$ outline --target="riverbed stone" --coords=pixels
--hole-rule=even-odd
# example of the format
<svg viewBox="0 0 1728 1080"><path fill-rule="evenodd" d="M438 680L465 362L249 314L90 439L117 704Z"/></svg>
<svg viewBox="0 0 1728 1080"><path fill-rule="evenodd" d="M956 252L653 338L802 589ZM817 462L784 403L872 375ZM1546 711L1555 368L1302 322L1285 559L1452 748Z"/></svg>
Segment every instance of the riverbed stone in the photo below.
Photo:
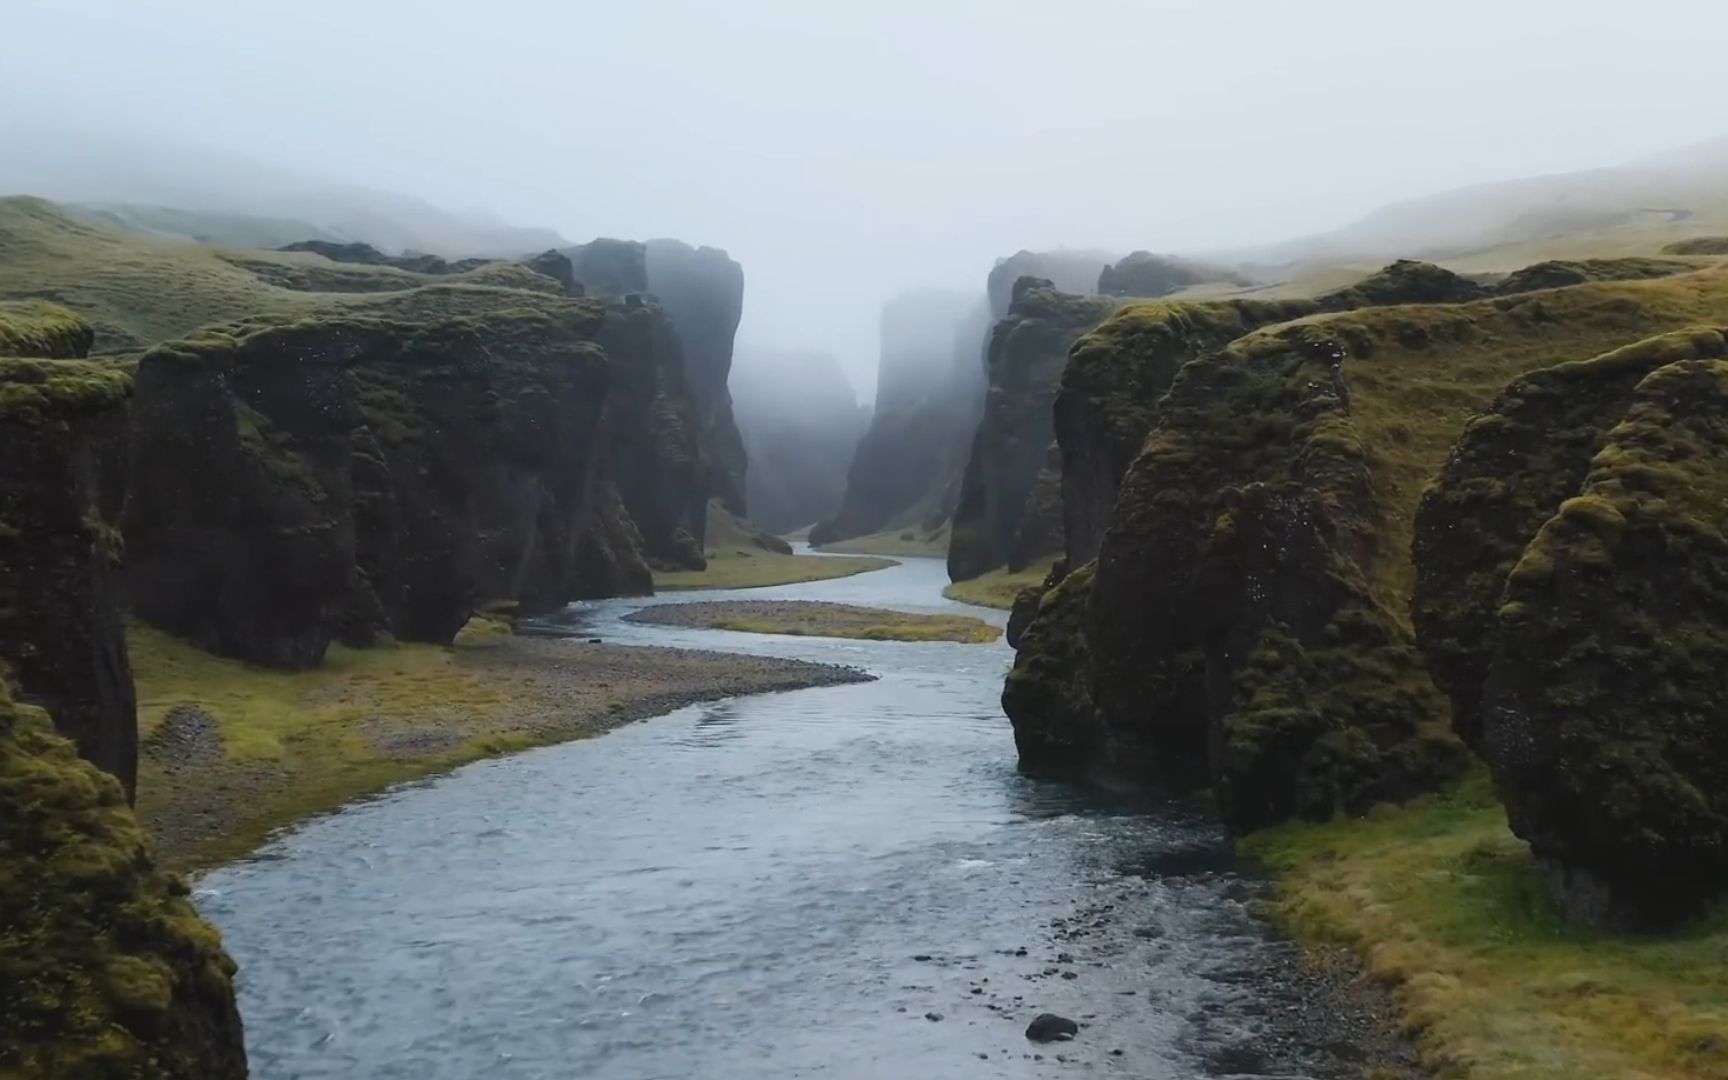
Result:
<svg viewBox="0 0 1728 1080"><path fill-rule="evenodd" d="M1048 1042L1071 1039L1077 1036L1080 1027L1075 1021L1054 1013L1042 1013L1031 1022L1026 1031L1026 1038L1036 1042Z"/></svg>

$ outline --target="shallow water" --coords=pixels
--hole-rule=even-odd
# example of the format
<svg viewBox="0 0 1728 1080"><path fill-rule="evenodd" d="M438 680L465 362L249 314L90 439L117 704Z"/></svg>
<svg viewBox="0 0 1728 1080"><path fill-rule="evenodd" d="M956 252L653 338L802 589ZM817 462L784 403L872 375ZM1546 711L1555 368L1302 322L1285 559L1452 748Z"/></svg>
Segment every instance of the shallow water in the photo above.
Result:
<svg viewBox="0 0 1728 1080"><path fill-rule="evenodd" d="M1215 826L1183 807L1115 804L1020 775L997 695L1012 653L1005 646L797 639L621 623L637 606L698 598L675 594L583 605L586 631L619 643L687 645L855 664L882 676L876 682L745 698L688 708L604 736L469 766L309 822L249 859L206 875L196 893L241 965L241 1003L256 1078L707 1078L1047 1077L1074 1072L1141 1078L1302 1072L1266 1061L1257 1032L1278 1006L1269 975L1290 959L1246 910L1257 886L1234 875ZM923 558L857 578L699 597L806 598L983 614L941 598L942 562ZM1073 1043L1033 1046L1022 1031L1040 1011L1062 1012L1088 1025Z"/></svg>

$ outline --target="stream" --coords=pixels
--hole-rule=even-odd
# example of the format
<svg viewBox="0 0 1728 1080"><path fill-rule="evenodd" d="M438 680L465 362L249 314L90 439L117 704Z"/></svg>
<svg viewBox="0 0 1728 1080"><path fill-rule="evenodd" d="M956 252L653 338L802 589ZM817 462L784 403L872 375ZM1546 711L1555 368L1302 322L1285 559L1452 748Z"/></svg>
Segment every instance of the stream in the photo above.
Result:
<svg viewBox="0 0 1728 1080"><path fill-rule="evenodd" d="M886 571L793 586L581 604L584 631L614 643L697 647L859 665L878 681L706 703L622 728L608 735L470 765L310 821L198 882L196 896L240 965L240 993L254 1078L732 1080L792 1077L883 1078L1346 1076L1360 1068L1360 1051L1323 1032L1325 1011L1293 955L1249 910L1263 885L1235 868L1219 828L1194 807L1118 800L1020 776L998 693L1013 653L1005 646L772 637L621 622L641 605L713 599L817 599L1004 619L942 598L942 561L912 558ZM1037 1046L1023 1036L1029 1019L1050 1010L1084 1024L1076 1041Z"/></svg>

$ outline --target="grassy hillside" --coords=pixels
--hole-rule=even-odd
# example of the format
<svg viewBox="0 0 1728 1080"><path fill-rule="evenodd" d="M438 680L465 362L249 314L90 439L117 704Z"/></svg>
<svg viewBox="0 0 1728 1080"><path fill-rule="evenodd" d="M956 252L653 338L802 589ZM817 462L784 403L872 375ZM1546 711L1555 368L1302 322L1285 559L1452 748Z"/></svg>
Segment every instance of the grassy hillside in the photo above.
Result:
<svg viewBox="0 0 1728 1080"><path fill-rule="evenodd" d="M434 277L383 267L336 263L317 255L216 248L136 234L79 219L51 203L30 197L0 198L0 299L50 300L73 310L96 326L95 352L127 351L183 335L196 328L243 317L297 315L429 284L533 286L530 271L486 266L469 274Z"/></svg>

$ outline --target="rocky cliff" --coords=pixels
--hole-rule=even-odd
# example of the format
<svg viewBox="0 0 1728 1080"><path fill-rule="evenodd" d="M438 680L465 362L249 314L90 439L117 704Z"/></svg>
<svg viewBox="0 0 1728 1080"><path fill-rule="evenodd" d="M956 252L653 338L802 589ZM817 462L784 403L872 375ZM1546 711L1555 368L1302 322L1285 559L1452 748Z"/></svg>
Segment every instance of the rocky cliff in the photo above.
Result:
<svg viewBox="0 0 1728 1080"><path fill-rule="evenodd" d="M117 366L85 361L0 359L0 658L29 702L42 707L85 757L117 778L129 799L135 786L137 742L134 696L122 630L120 568L122 544L113 519L123 480L112 451L124 445L131 378Z"/></svg>
<svg viewBox="0 0 1728 1080"><path fill-rule="evenodd" d="M1728 806L1719 800L1728 748L1718 732L1689 718L1717 708L1723 694L1712 655L1728 616L1715 602L1709 561L1719 527L1710 501L1724 434L1717 419L1728 340L1720 331L1700 329L1656 337L1591 360L1557 365L1517 379L1465 431L1417 515L1414 619L1437 682L1450 694L1457 731L1487 760L1508 805L1513 827L1549 865L1556 896L1573 915L1596 924L1637 925L1683 918L1728 881L1728 860L1708 853L1722 850Z"/></svg>
<svg viewBox="0 0 1728 1080"><path fill-rule="evenodd" d="M811 542L821 544L915 523L935 527L952 513L982 402L983 376L979 350L986 313L982 302L967 294L935 291L900 295L884 305L881 322L881 348L877 392L870 426L856 447L840 509L811 532Z"/></svg>
<svg viewBox="0 0 1728 1080"><path fill-rule="evenodd" d="M1023 277L1016 284L1008 313L993 329L986 353L987 390L954 514L948 558L949 577L958 582L1012 561L1015 568L1060 550L1060 512L1051 499L1049 478L1040 498L1032 498L1048 462L1059 472L1060 453L1053 450L1052 407L1071 347L1080 336L1100 324L1117 304L1111 299L1071 295L1057 290L1049 280Z"/></svg>
<svg viewBox="0 0 1728 1080"><path fill-rule="evenodd" d="M992 323L1006 317L1011 306L1016 282L1025 276L1049 281L1056 290L1072 295L1085 296L1097 293L1100 276L1118 257L1113 254L1095 251L1061 249L1054 251L1036 252L1025 250L998 260L988 275L986 286Z"/></svg>
<svg viewBox="0 0 1728 1080"><path fill-rule="evenodd" d="M1333 313L1315 314L1320 302L1130 305L1076 345L1056 404L1070 566L1083 565L1096 542L1096 568L1018 606L1020 649L1006 701L1027 766L1141 782L1210 784L1231 827L1244 831L1296 815L1320 817L1428 788L1459 771L1465 758L1409 626L1418 570L1411 554L1417 503L1470 416L1523 373L1728 312L1728 273L1709 271L1671 278L1588 284L1459 303L1407 303ZM1465 500L1493 497L1507 477L1495 473L1459 490ZM1669 358L1711 338L1685 335L1644 349ZM1577 456L1591 436L1542 443L1555 458ZM1582 397L1554 413L1570 426L1591 410ZM1500 566L1510 540L1477 545ZM1539 378L1524 391L1532 410L1545 405ZM1505 472L1504 456L1486 442L1479 456ZM1403 266L1394 276L1421 282L1445 281ZM1469 583L1477 569L1434 569ZM1477 512L1483 532L1499 533L1498 519Z"/></svg>
<svg viewBox="0 0 1728 1080"><path fill-rule="evenodd" d="M854 451L869 422L870 411L860 405L836 358L821 352L757 352L741 355L731 378L737 417L750 463L747 485L752 520L779 534L811 525L838 511Z"/></svg>
<svg viewBox="0 0 1728 1080"><path fill-rule="evenodd" d="M45 717L15 704L5 680L0 677L0 1074L21 1077L146 1077L164 1080L239 1080L247 1075L244 1043L233 991L233 968L215 929L197 917L182 882L155 869L120 784L78 757L71 744L53 733Z"/></svg>
<svg viewBox="0 0 1728 1080"><path fill-rule="evenodd" d="M744 282L743 268L722 250L708 247L695 248L676 240L652 240L646 246L646 266L649 291L656 295L674 322L683 345L685 370L698 415L700 438L709 473L709 495L719 500L730 512L742 516L746 511L746 452L733 411L729 382L733 360L734 340L743 310Z"/></svg>
<svg viewBox="0 0 1728 1080"><path fill-rule="evenodd" d="M1191 260L1141 251L1137 251L1101 271L1096 287L1097 292L1106 296L1149 299L1160 298L1190 287L1208 283L1221 283L1240 287L1249 284L1246 279L1230 271Z"/></svg>
<svg viewBox="0 0 1728 1080"><path fill-rule="evenodd" d="M577 580L577 554L594 521L602 410L607 407L608 359L592 341L610 314L593 302L548 301L544 307L446 319L340 318L208 334L151 350L138 365L133 478L125 518L131 599L141 617L221 654L289 668L316 664L333 637L364 641L383 631L404 639L448 642L480 603L504 599L541 611L593 587Z"/></svg>

